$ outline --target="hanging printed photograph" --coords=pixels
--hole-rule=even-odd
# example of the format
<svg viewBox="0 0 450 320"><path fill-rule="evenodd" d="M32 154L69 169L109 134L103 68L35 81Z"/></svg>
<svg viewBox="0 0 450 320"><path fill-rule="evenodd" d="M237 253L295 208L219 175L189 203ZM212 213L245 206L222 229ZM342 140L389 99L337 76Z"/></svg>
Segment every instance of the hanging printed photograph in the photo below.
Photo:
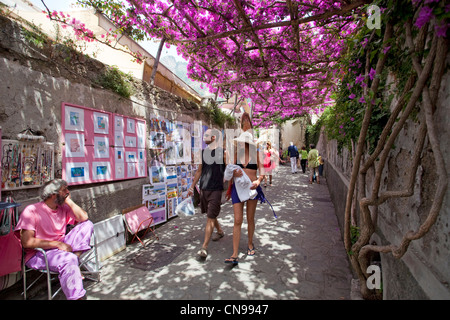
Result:
<svg viewBox="0 0 450 320"><path fill-rule="evenodd" d="M159 184L147 185L143 185L142 202L148 208L152 215L154 220L154 225L161 223L166 221L166 187L165 183L157 183Z"/></svg>
<svg viewBox="0 0 450 320"><path fill-rule="evenodd" d="M162 132L156 132L152 131L151 133L150 131L150 144L149 148L165 149L166 138L165 140L165 134Z"/></svg>
<svg viewBox="0 0 450 320"><path fill-rule="evenodd" d="M169 181L174 180L176 184L177 174L177 167L175 166L167 166L166 169L166 179L169 184Z"/></svg>
<svg viewBox="0 0 450 320"><path fill-rule="evenodd" d="M177 157L176 156L176 151L175 144L172 142L166 142L166 148L165 152L166 164L168 165L172 165L176 164Z"/></svg>
<svg viewBox="0 0 450 320"><path fill-rule="evenodd" d="M183 143L182 141L179 141L175 142L175 147L176 157L177 163L180 163L184 161L184 148Z"/></svg>
<svg viewBox="0 0 450 320"><path fill-rule="evenodd" d="M195 137L202 137L202 122L200 121L194 121L194 123L192 125L192 136Z"/></svg>
<svg viewBox="0 0 450 320"><path fill-rule="evenodd" d="M116 146L123 147L124 145L124 131L123 133L124 125L124 120L123 118L118 116L114 116L114 146Z"/></svg>
<svg viewBox="0 0 450 320"><path fill-rule="evenodd" d="M95 112L93 113L94 129L94 133L104 134L108 134L109 132L109 115L105 113L101 113Z"/></svg>
<svg viewBox="0 0 450 320"><path fill-rule="evenodd" d="M65 106L64 110L65 114L64 116L65 118L65 130L78 131L84 131L84 110L82 109L73 107Z"/></svg>
<svg viewBox="0 0 450 320"><path fill-rule="evenodd" d="M65 155L67 158L76 157L84 157L85 155L85 151L84 134L78 133L66 133L65 136Z"/></svg>
<svg viewBox="0 0 450 320"><path fill-rule="evenodd" d="M110 180L111 178L111 166L110 162L93 162L92 165L92 179L95 180Z"/></svg>
<svg viewBox="0 0 450 320"><path fill-rule="evenodd" d="M201 164L202 162L202 149L200 148L194 148L192 149L193 157L193 163L196 164Z"/></svg>
<svg viewBox="0 0 450 320"><path fill-rule="evenodd" d="M177 198L172 198L167 200L167 218L169 219L176 216L176 209L175 211L177 204Z"/></svg>
<svg viewBox="0 0 450 320"><path fill-rule="evenodd" d="M66 169L63 175L63 179L67 181L69 183L87 182L90 180L89 175L89 163L87 162L84 162L80 163L66 163Z"/></svg>
<svg viewBox="0 0 450 320"><path fill-rule="evenodd" d="M153 184L164 183L166 174L164 166L152 166L149 168L150 178L150 182Z"/></svg>
<svg viewBox="0 0 450 320"><path fill-rule="evenodd" d="M108 137L94 137L94 158L109 158L109 141Z"/></svg>

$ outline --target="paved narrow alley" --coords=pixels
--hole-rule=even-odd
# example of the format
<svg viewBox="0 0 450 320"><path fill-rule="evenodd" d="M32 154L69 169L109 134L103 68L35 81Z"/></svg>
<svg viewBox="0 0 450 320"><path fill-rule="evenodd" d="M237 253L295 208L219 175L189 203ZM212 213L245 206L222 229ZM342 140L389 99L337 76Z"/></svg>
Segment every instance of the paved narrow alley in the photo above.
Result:
<svg viewBox="0 0 450 320"><path fill-rule="evenodd" d="M205 217L197 212L193 217L178 217L156 229L160 241L153 241L149 235L144 249L138 241L103 263L102 274L102 281L98 283L89 282L86 286L88 299L117 299L176 300L180 299L195 300L208 300L212 299L231 300L279 299L283 300L300 299L350 299L351 273L325 179L319 184L309 185L307 174L291 174L289 166L282 166L274 177L273 186L264 189L278 216L276 220L268 204L258 204L255 238L256 255L247 257L246 220L244 219L240 250L240 263L233 267L222 262L232 254L232 238L233 216L231 202L225 204L219 217L226 234L224 238L210 243L207 260L200 260L196 254L203 242Z"/></svg>
<svg viewBox="0 0 450 320"><path fill-rule="evenodd" d="M192 217L181 216L173 219L157 228L158 241L149 235L145 237L146 248L136 241L120 252L102 263L101 282L97 283L85 279L88 300L295 300L299 299L314 300L349 300L351 290L351 273L325 178L321 179L321 184L309 184L307 174L300 173L292 174L289 166L281 166L273 178L273 187L263 188L266 196L273 206L278 217L276 220L268 204L258 204L256 213L255 256L247 256L247 228L244 220L240 245L240 263L235 266L226 265L223 260L232 254L233 209L230 201L223 205L219 218L226 236L216 242L211 241L208 250L209 256L203 261L196 254L204 240L205 216L198 212ZM1 299L14 300L21 299L22 280L2 294ZM46 288L44 284L41 291L30 299L46 300ZM64 294L59 293L56 300L65 300Z"/></svg>
<svg viewBox="0 0 450 320"><path fill-rule="evenodd" d="M278 173L273 176L273 187L268 186L264 191L279 219L275 219L268 204L258 204L256 215L255 256L247 256L247 235L246 220L244 219L240 250L240 263L236 266L227 265L222 261L230 256L232 249L233 212L231 202L224 204L219 218L226 236L216 242L211 241L208 251L209 255L204 261L195 255L203 242L205 217L198 212L192 217L179 216L158 227L156 232L160 239L155 241L151 235L145 237L146 248L138 242L131 244L123 251L103 262L100 284L85 280L88 300L139 300L292 300L296 299L333 300L350 299L351 273L332 204L329 196L325 177L320 184L309 184L307 174L291 174L289 166L281 166ZM3 293L3 299L21 299L21 281L12 288ZM47 299L44 286L42 292L32 299ZM55 299L66 300L61 292Z"/></svg>

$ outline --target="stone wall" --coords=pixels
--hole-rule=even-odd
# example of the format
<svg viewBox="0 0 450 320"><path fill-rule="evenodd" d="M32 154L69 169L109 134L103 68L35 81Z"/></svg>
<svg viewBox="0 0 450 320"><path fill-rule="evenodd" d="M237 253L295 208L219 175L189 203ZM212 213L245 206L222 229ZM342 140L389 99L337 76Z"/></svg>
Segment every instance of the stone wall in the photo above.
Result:
<svg viewBox="0 0 450 320"><path fill-rule="evenodd" d="M450 299L450 229L449 225L450 215L450 187L446 194L438 219L429 232L422 238L412 242L406 254L400 259L396 259L390 254L381 254L383 299ZM432 150L427 140L416 176L414 194L407 198L397 198L389 200L379 207L377 231L371 240L379 245L394 244L399 244L404 234L409 230L417 230L428 214L436 187L437 178ZM342 231L346 198L351 172L351 156L348 150L337 151L337 141L328 141L322 133L318 146L319 151L325 156L325 174L330 193ZM411 173L409 164L414 151L418 126L417 122L409 120L395 142L395 146L390 153L382 178L382 190L399 190L406 186L406 181ZM439 135L441 150L446 163L447 172L450 172L450 137L449 133L450 113L450 75L448 71L443 77L434 119ZM367 190L371 190L374 176L374 170L369 170L367 177Z"/></svg>
<svg viewBox="0 0 450 320"><path fill-rule="evenodd" d="M210 121L202 113L199 105L176 96L143 82L135 81L136 94L129 99L124 98L111 91L100 88L93 83L93 79L106 67L100 62L57 46L46 43L41 47L37 47L25 39L23 30L18 24L0 16L0 104L0 123L3 139L16 139L18 133L27 128L40 131L47 141L55 143L55 166L56 178L61 176L62 151L61 136L61 107L63 102L149 120L151 115L161 115L167 118L191 123L195 120L202 120L204 124L211 125ZM118 214L122 209L142 203L142 185L148 183L148 178L72 186L71 193L74 201L80 204L89 214L92 221L97 222ZM37 188L13 191L2 191L2 197L11 192L16 201L22 203L21 210L27 205L39 201Z"/></svg>

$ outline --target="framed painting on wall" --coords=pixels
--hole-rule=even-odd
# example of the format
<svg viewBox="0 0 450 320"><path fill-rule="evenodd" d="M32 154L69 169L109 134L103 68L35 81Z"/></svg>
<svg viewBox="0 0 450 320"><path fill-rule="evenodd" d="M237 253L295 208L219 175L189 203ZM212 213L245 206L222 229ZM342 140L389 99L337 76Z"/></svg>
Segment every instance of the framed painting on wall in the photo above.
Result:
<svg viewBox="0 0 450 320"><path fill-rule="evenodd" d="M66 175L65 180L69 183L85 183L90 182L89 167L89 163L87 162L70 162L66 163Z"/></svg>
<svg viewBox="0 0 450 320"><path fill-rule="evenodd" d="M66 106L64 110L64 114L65 124L64 129L66 130L77 131L84 131L84 109L75 107L72 107Z"/></svg>
<svg viewBox="0 0 450 320"><path fill-rule="evenodd" d="M111 166L110 162L93 162L92 165L92 180L99 180L103 181L106 180L110 180L112 179Z"/></svg>
<svg viewBox="0 0 450 320"><path fill-rule="evenodd" d="M80 157L85 157L85 138L83 133L66 133L65 136L65 155L67 158Z"/></svg>
<svg viewBox="0 0 450 320"><path fill-rule="evenodd" d="M101 137L95 136L94 139L94 158L109 158L109 141L108 137Z"/></svg>
<svg viewBox="0 0 450 320"><path fill-rule="evenodd" d="M93 117L94 133L101 134L109 134L109 115L105 113L93 112Z"/></svg>

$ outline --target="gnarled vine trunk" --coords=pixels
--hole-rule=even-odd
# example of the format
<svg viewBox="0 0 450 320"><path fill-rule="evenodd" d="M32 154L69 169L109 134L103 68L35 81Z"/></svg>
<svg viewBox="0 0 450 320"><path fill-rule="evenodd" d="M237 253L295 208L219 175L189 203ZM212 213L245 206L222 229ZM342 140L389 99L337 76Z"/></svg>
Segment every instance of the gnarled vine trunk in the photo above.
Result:
<svg viewBox="0 0 450 320"><path fill-rule="evenodd" d="M380 137L373 153L364 158L366 150L366 140L372 109L372 103L368 102L365 112L361 132L356 148L348 194L346 200L344 231L344 241L345 247L350 256L351 264L358 276L361 286L361 292L366 299L380 299L380 291L367 289L366 282L368 275L366 271L369 265L369 252L390 253L397 258L401 258L407 251L411 241L422 238L430 229L438 217L448 185L448 177L439 143L433 118L433 114L436 109L437 96L444 69L448 43L446 37L438 37L433 26L423 27L414 40L411 31L412 22L408 21L404 27L393 28L388 22L383 41L383 48L387 45L391 38L398 39L406 39L404 46L408 48L415 73L410 75L400 96ZM426 140L431 147L436 165L436 172L438 179L431 207L426 218L416 230L410 230L403 235L400 244L374 245L368 243L376 228L376 212L379 206L389 199L396 198L409 197L413 195L417 169L420 164ZM418 119L420 123L414 153L410 161L407 165L409 173L407 187L402 190L382 191L382 174L385 168L387 159L396 139L410 116L420 98L422 101ZM356 243L352 244L350 236L352 207L355 202L355 189L359 190L356 196L360 211L360 235ZM366 175L371 168L375 169L375 174L371 192L367 191ZM378 60L376 73L380 74L385 63L385 55ZM370 89L376 94L378 84L374 81ZM428 51L427 57L420 57L418 53L423 52L425 47Z"/></svg>

